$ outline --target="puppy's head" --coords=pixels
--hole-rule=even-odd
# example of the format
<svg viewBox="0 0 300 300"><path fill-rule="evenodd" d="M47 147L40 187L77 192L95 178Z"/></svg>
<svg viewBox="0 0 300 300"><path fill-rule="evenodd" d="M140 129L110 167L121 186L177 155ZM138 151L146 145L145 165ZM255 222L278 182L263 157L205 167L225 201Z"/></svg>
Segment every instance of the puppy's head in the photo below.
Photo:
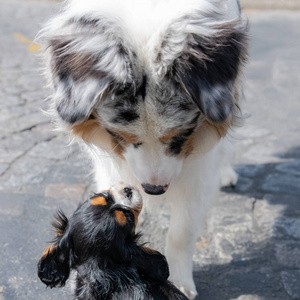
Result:
<svg viewBox="0 0 300 300"><path fill-rule="evenodd" d="M199 134L207 124L221 136L225 135L229 127L233 124L238 105L238 92L237 83L241 67L246 57L247 27L242 19L226 20L223 1L207 1L207 8L201 6L201 1L192 8L187 7L185 11L182 7L175 13L169 8L174 14L168 20L168 13L162 22L150 22L154 29L146 22L134 27L143 27L138 32L132 31L129 25L135 22L135 15L120 14L124 10L111 6L111 11L86 12L81 15L64 14L52 22L44 31L44 37L46 41L49 72L55 91L51 102L60 119L67 123L75 135L112 153L126 161L131 169L142 185L146 193L156 195L164 193L170 183L180 172L185 158L191 155L197 146L195 141L206 134ZM160 4L156 5L158 11L144 13L158 15Z"/></svg>
<svg viewBox="0 0 300 300"><path fill-rule="evenodd" d="M164 257L156 251L154 256L148 253L147 249L137 245L137 240L139 236L135 234L135 229L138 221L138 217L142 207L142 199L140 194L136 189L124 184L120 184L119 186L115 186L108 190L95 195L92 198L80 205L71 218L68 220L62 212L59 212L56 220L53 224L56 230L56 237L53 244L46 249L38 264L38 275L42 282L51 287L59 286L63 286L68 278L72 268L75 268L92 259L94 264L107 269L112 268L117 270L119 264L129 264L139 270L144 265L143 272L151 274L152 278L165 279L168 275L168 267ZM158 270L151 270L154 260ZM150 256L152 256L152 264L148 262ZM147 259L143 258L148 255Z"/></svg>

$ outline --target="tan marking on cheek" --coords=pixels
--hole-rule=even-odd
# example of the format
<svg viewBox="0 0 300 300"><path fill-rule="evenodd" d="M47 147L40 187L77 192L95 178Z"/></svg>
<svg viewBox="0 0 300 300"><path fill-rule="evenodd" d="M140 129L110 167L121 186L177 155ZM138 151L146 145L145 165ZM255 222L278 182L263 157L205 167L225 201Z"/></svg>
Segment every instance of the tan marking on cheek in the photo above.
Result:
<svg viewBox="0 0 300 300"><path fill-rule="evenodd" d="M111 151L112 150L111 143L111 138L109 134L104 127L102 127L97 117L96 113L93 113L87 120L79 124L71 126L71 130L73 134L82 139L87 143L91 143L107 151Z"/></svg>
<svg viewBox="0 0 300 300"><path fill-rule="evenodd" d="M140 210L135 209L131 209L131 213L132 212L134 216L135 226L136 227L138 223L138 219L140 212Z"/></svg>
<svg viewBox="0 0 300 300"><path fill-rule="evenodd" d="M75 125L72 126L72 133L80 137L85 141L89 143L92 142L92 139L96 132L101 129L101 126L98 120L93 118L91 118L79 124Z"/></svg>
<svg viewBox="0 0 300 300"><path fill-rule="evenodd" d="M55 244L52 244L46 248L43 252L42 257L46 257L47 255L52 254L53 250L54 250Z"/></svg>
<svg viewBox="0 0 300 300"><path fill-rule="evenodd" d="M98 197L92 198L91 203L93 205L99 205L103 206L107 205L107 201L106 201L105 197L100 196Z"/></svg>
<svg viewBox="0 0 300 300"><path fill-rule="evenodd" d="M121 158L124 159L123 153L125 149L123 145L123 142L118 141L116 138L112 137L111 138L112 151L116 154Z"/></svg>
<svg viewBox="0 0 300 300"><path fill-rule="evenodd" d="M192 152L194 148L195 136L194 132L184 143L182 147L181 151L177 157L182 158L189 156Z"/></svg>
<svg viewBox="0 0 300 300"><path fill-rule="evenodd" d="M120 211L116 210L115 213L117 221L121 226L124 226L127 222L126 216L125 215L123 211Z"/></svg>
<svg viewBox="0 0 300 300"><path fill-rule="evenodd" d="M91 143L109 152L114 150L114 147L116 147L115 152L121 156L122 150L119 146L117 146L119 142L112 141L112 137L111 136L104 127L102 127L97 117L96 112L93 112L88 120L76 125L71 126L72 133L82 139L87 143Z"/></svg>

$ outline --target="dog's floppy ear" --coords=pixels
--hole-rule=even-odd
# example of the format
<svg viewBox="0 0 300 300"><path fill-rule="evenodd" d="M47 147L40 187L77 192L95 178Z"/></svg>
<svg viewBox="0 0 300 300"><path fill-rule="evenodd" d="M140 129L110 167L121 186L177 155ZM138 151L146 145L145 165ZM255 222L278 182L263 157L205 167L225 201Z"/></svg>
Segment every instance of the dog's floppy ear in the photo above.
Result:
<svg viewBox="0 0 300 300"><path fill-rule="evenodd" d="M135 235L135 229L137 220L135 215L132 211L122 210L116 205L113 212L119 225L116 230L116 234L110 236L113 236L113 240L109 241L112 247L109 252L109 254L115 262L122 263L126 262L136 268L141 275L157 281L165 281L169 276L169 268L165 256L153 249L138 244L138 241L141 236L139 233Z"/></svg>
<svg viewBox="0 0 300 300"><path fill-rule="evenodd" d="M81 122L88 118L96 104L105 93L116 85L124 86L132 83L131 69L130 52L119 36L119 32L121 31L115 23L109 21L105 18L88 16L84 17L72 18L62 15L52 20L48 25L41 33L39 38L45 49L45 58L47 62L48 68L47 72L55 91L53 98L53 105L62 119L67 122L72 124Z"/></svg>
<svg viewBox="0 0 300 300"><path fill-rule="evenodd" d="M166 281L169 276L169 267L166 259L164 255L163 255L159 252L150 248L144 246L142 247L141 248L141 256L137 263L138 263L138 269L146 275L153 279L160 281Z"/></svg>
<svg viewBox="0 0 300 300"><path fill-rule="evenodd" d="M195 12L194 16L184 17L172 24L162 42L160 51L157 57L157 62L160 62L165 68L161 75L163 76L167 75L180 84L183 89L188 93L208 120L217 123L225 121L232 111L235 103L233 88L234 84L239 72L240 66L246 59L247 34L247 24L240 19L229 21L216 21L213 23L212 19L205 15ZM172 49L173 61L167 53L166 49Z"/></svg>
<svg viewBox="0 0 300 300"><path fill-rule="evenodd" d="M53 224L56 230L57 234L56 238L53 244L46 248L41 258L38 263L38 276L43 283L52 288L58 286L63 286L68 278L70 273L70 242L68 237L65 232L68 222L68 220L62 212L59 212L55 225L53 222Z"/></svg>
<svg viewBox="0 0 300 300"><path fill-rule="evenodd" d="M147 247L143 246L136 246L133 252L132 259L133 263L137 269L143 276L148 277L154 280L159 281L166 281L169 276L169 267L166 259L164 255L157 251Z"/></svg>

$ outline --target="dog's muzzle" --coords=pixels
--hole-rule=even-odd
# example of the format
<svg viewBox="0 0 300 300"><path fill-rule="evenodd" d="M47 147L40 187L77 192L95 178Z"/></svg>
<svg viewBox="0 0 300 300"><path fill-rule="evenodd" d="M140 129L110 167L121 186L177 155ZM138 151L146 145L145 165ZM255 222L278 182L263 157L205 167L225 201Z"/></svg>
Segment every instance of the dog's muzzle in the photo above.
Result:
<svg viewBox="0 0 300 300"><path fill-rule="evenodd" d="M163 185L165 186L159 185L153 185L146 183L142 183L144 184L141 184L145 193L152 195L160 195L166 192L169 186L170 185Z"/></svg>

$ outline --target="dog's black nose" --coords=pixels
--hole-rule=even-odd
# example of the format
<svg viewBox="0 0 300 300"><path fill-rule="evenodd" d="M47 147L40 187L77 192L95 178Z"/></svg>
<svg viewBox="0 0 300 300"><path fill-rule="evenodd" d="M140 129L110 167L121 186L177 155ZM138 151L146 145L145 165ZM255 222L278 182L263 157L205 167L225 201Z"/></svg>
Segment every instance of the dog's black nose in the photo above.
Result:
<svg viewBox="0 0 300 300"><path fill-rule="evenodd" d="M152 195L160 195L166 192L168 185L163 185L165 186L159 185L152 185L147 183L143 183L142 186L145 192L146 193Z"/></svg>
<svg viewBox="0 0 300 300"><path fill-rule="evenodd" d="M123 190L125 196L129 199L133 198L132 197L132 189L128 187L125 187Z"/></svg>

